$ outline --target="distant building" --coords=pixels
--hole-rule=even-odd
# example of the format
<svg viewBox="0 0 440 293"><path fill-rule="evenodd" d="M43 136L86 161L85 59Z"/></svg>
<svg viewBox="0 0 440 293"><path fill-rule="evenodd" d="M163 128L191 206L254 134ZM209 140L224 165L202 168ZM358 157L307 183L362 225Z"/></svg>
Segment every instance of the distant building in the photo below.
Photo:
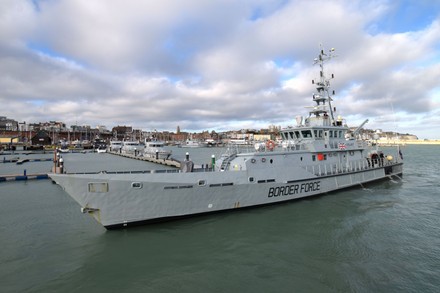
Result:
<svg viewBox="0 0 440 293"><path fill-rule="evenodd" d="M8 118L4 116L0 116L0 132L1 130L8 131L19 131L18 122L12 119L8 119Z"/></svg>
<svg viewBox="0 0 440 293"><path fill-rule="evenodd" d="M133 128L130 126L117 126L112 128L113 137L117 139L117 140L124 140L126 137L130 137L133 132Z"/></svg>
<svg viewBox="0 0 440 293"><path fill-rule="evenodd" d="M57 121L50 121L48 122L44 122L40 123L40 130L52 131L57 132L65 131L67 130L66 125L65 123Z"/></svg>
<svg viewBox="0 0 440 293"><path fill-rule="evenodd" d="M50 145L52 144L52 140L48 132L47 132L43 130L39 130L36 135L31 138L32 144L33 145Z"/></svg>

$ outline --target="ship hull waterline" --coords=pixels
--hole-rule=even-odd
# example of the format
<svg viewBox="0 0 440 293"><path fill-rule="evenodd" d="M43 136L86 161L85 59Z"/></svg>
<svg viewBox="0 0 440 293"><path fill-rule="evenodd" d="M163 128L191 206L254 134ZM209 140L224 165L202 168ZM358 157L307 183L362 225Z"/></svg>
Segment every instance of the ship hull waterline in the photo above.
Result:
<svg viewBox="0 0 440 293"><path fill-rule="evenodd" d="M316 175L294 180L285 180L278 182L271 180L260 180L250 183L247 171L225 172L205 172L158 174L153 173L141 174L128 174L122 178L120 174L97 173L93 174L49 174L52 180L61 186L80 205L83 212L91 215L107 229L115 229L151 223L216 212L268 205L319 195L384 179L401 178L403 171L403 163L397 163L392 165L370 168L361 170L316 176Z"/></svg>

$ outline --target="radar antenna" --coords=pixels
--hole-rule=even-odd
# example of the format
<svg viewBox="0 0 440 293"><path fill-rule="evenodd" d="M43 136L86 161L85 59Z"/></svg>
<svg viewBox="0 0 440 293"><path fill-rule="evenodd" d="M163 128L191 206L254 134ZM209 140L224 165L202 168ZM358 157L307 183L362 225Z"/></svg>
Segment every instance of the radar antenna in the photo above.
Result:
<svg viewBox="0 0 440 293"><path fill-rule="evenodd" d="M331 121L334 125L335 121L334 112L333 108L331 104L332 99L330 95L330 79L335 78L332 73L331 78L327 78L324 69L324 63L336 57L335 51L334 47L327 51L326 53L321 43L320 46L320 53L316 59L315 57L313 64L319 64L320 68L320 79L316 82L318 94L314 94L313 97L314 101L319 105L322 101L325 105L325 101L328 101L329 110L330 114ZM332 96L336 93L333 91ZM315 83L314 79L311 83ZM324 114L328 113L324 110Z"/></svg>

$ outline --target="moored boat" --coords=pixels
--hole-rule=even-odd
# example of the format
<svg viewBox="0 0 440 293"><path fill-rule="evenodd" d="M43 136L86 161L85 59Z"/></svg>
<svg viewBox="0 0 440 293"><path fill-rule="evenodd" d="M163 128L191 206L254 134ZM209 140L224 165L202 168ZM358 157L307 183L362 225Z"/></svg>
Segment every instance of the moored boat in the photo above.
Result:
<svg viewBox="0 0 440 293"><path fill-rule="evenodd" d="M179 147L186 148L198 148L206 146L201 142L197 140L187 139L186 141L179 145Z"/></svg>
<svg viewBox="0 0 440 293"><path fill-rule="evenodd" d="M171 151L164 148L165 144L163 141L151 140L149 141L147 140L145 141L144 156L147 157L164 160L168 159L171 155Z"/></svg>
<svg viewBox="0 0 440 293"><path fill-rule="evenodd" d="M143 153L144 147L139 141L135 140L126 140L122 142L122 150L121 148L122 153L129 154L134 154L135 156Z"/></svg>
<svg viewBox="0 0 440 293"><path fill-rule="evenodd" d="M324 64L334 57L333 49L327 52L321 50L314 63L320 66L320 77L314 82L317 92L312 97L313 105L306 118L300 116L296 118L297 125L280 130L282 147L276 147L274 142L261 143L251 153L244 148L232 147L216 161L214 157L211 169L195 168L189 158L182 162L182 170L153 170L149 172L106 172L94 173L50 174L51 178L57 183L80 204L82 211L91 215L106 228L118 228L148 222L189 216L193 215L277 203L322 194L379 180L390 178L400 178L403 172L403 158L398 148L392 153L386 153L377 146L371 146L361 137L360 132L367 120L354 131L350 131L343 118L335 113L332 105L333 97L330 93L330 80L324 71Z"/></svg>
<svg viewBox="0 0 440 293"><path fill-rule="evenodd" d="M121 152L122 148L122 141L117 140L114 140L110 141L110 151L113 152Z"/></svg>

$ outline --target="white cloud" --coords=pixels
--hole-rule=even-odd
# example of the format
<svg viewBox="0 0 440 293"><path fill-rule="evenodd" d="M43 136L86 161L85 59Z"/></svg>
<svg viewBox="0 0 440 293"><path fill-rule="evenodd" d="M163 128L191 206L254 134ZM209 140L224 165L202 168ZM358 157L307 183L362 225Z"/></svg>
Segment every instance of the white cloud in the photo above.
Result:
<svg viewBox="0 0 440 293"><path fill-rule="evenodd" d="M432 19L426 27L397 32L382 31L382 21L398 8L388 1L302 1L203 1L193 0L171 1L98 1L21 1L5 0L0 3L0 89L1 115L28 121L62 120L67 123L104 124L110 127L123 124L152 129L174 130L177 125L186 130L220 129L259 126L264 127L272 123L286 125L293 124L294 116L305 113L314 89L310 81L318 75L312 64L321 43L336 48L339 56L328 64L328 69L336 75L333 85L338 95L335 100L339 112L355 125L368 118L379 128L386 129L390 111L398 118L399 126L418 131L429 137L439 136L435 131L424 132L423 125L440 122L431 118L438 110L439 51L440 27L438 19Z"/></svg>

